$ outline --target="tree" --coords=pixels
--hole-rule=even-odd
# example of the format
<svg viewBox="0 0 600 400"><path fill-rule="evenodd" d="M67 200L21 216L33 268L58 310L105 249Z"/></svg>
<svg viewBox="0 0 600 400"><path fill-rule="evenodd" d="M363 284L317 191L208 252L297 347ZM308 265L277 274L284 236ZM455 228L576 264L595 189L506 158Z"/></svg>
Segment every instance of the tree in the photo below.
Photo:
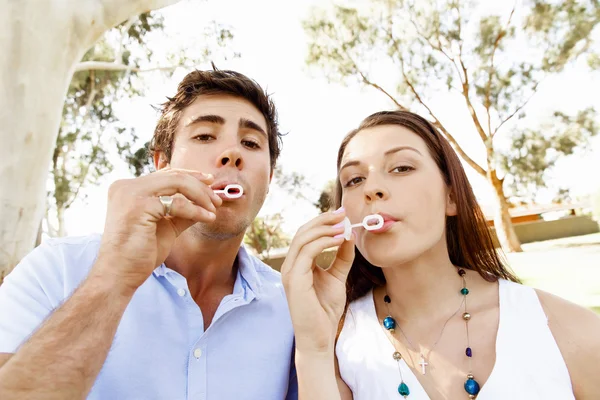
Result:
<svg viewBox="0 0 600 400"><path fill-rule="evenodd" d="M49 211L55 212L57 229L49 232L51 236L64 236L66 232L64 225L64 214L86 186L97 184L100 178L114 170L109 157L110 153L118 153L129 162L134 162L136 154L132 147L137 139L135 132L120 122L115 114L113 107L121 99L144 95L146 91L146 71L154 71L162 75L170 75L178 68L190 68L208 60L214 48L226 46L233 35L230 31L215 24L208 27L204 35L206 43L202 49L190 48L185 51L178 49L166 56L171 65L165 65L164 55L155 56L148 38L151 32L159 32L165 37L163 17L159 14L150 12L133 17L107 32L84 56L71 81L63 110L63 116L51 164L52 188L49 194ZM185 53L200 56L189 60ZM47 224L50 230L52 225L48 214ZM92 70L82 69L82 64L88 66Z"/></svg>
<svg viewBox="0 0 600 400"><path fill-rule="evenodd" d="M505 185L511 200L523 203L534 203L538 189L545 187L546 176L552 169L558 160L573 153L589 144L589 139L597 134L600 128L596 118L596 112L592 107L571 116L567 115L561 112L555 112L553 117L536 129L524 128L517 129L512 136L511 145L509 150L500 154L500 162L501 168L506 174ZM556 202L569 200L568 190L560 187L556 194Z"/></svg>
<svg viewBox="0 0 600 400"><path fill-rule="evenodd" d="M517 9L516 4L505 16L483 15L474 2L455 0L373 0L365 10L337 5L329 12L323 9L305 22L305 29L311 39L307 64L322 68L329 79L342 82L357 81L387 97L399 109L413 109L427 116L439 132L445 136L462 159L493 186L498 202L498 209L495 224L500 241L506 250L521 251L520 244L512 226L502 173L497 138L508 131L513 121L525 117L524 110L545 77L561 72L567 65L591 50L593 34L600 20L600 3L595 0L579 1L554 1L532 0ZM473 128L473 140L479 141L481 152L475 156L467 153L441 119L433 104L439 92L451 92L461 96Z"/></svg>
<svg viewBox="0 0 600 400"><path fill-rule="evenodd" d="M290 239L284 233L281 228L283 220L282 214L278 213L267 217L257 217L248 229L244 237L244 243L253 248L256 252L259 258L264 260L269 258L271 249L287 247L290 243Z"/></svg>
<svg viewBox="0 0 600 400"><path fill-rule="evenodd" d="M331 210L334 205L333 203L335 186L335 180L329 180L326 184L320 194L318 200L314 204L319 211L323 213Z"/></svg>
<svg viewBox="0 0 600 400"><path fill-rule="evenodd" d="M44 213L46 180L60 124L62 107L72 76L84 54L106 31L133 16L176 3L179 0L133 0L124 2L115 0L81 0L70 5L58 0L24 0L20 1L0 0L0 20L2 32L0 36L0 50L3 55L0 67L0 87L3 93L0 106L0 161L0 281L34 245L40 221ZM82 69L91 69L84 65Z"/></svg>

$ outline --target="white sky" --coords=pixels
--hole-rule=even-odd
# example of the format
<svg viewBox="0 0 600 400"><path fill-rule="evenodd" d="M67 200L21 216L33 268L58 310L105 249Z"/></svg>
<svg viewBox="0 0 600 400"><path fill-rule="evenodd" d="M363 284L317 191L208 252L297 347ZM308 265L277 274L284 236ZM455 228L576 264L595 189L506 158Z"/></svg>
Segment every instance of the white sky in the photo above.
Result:
<svg viewBox="0 0 600 400"><path fill-rule="evenodd" d="M237 70L255 79L272 94L279 110L281 130L290 134L285 138L280 163L287 172L296 171L306 176L315 190L308 195L316 200L319 191L327 181L335 177L335 162L338 145L345 134L356 126L363 118L376 111L392 108L392 104L381 94L373 89L365 89L358 85L345 86L328 83L318 72L310 72L306 66L307 41L301 24L312 5L317 4L318 0L212 0L204 1L197 0L183 2L164 10L168 27L184 40L197 40L206 21L215 20L231 27L235 36L233 49L242 53L242 58L226 62L214 59L219 68ZM546 80L527 108L529 120L540 120L556 109L572 113L590 106L600 107L600 74L591 74L582 66L575 66L556 78ZM116 179L132 177L124 164L120 163L114 172L105 178L99 186L86 190L87 200L76 202L66 214L67 231L70 236L102 231L106 209L106 196L108 185ZM575 196L586 195L600 185L600 137L596 137L591 148L584 154L560 161L549 184L569 188ZM118 104L120 117L125 123L135 127L143 143L151 137L157 116L150 106L162 102L166 96L173 94L185 71L178 71L171 80L158 79L152 80L146 97ZM472 124L466 112L462 99L454 95L441 94L434 104L434 108L446 126L452 131L465 150L477 159L478 140L473 140ZM261 214L268 214L283 211L286 222L284 229L291 234L303 223L317 214L316 209L305 201L295 201L273 187ZM488 204L494 202L490 187L484 180L468 169L468 173L480 202ZM492 8L497 1L485 0L485 6ZM169 46L169 42L159 41L156 46Z"/></svg>

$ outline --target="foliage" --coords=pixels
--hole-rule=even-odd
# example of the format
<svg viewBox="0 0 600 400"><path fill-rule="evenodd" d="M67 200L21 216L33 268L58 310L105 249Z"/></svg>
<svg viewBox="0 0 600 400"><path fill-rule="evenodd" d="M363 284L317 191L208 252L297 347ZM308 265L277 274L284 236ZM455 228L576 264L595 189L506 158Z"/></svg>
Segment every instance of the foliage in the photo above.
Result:
<svg viewBox="0 0 600 400"><path fill-rule="evenodd" d="M596 0L572 1L555 1L535 0L515 3L504 15L485 14L476 1L444 0L374 0L357 8L343 3L318 9L303 23L310 40L307 63L322 71L330 81L345 83L359 82L378 91L400 109L410 109L427 117L449 141L461 158L493 186L502 206L502 242L512 250L521 250L511 225L503 182L505 174L529 174L530 170L552 164L552 158L539 157L523 171L518 170L520 157L514 149L503 155L497 144L498 137L512 131L516 141L540 140L544 126L519 134L514 131L515 122L526 117L525 110L528 103L546 77L559 73L581 56L587 55L591 66L597 65L597 57L592 50L600 16L600 3ZM480 154L468 154L439 116L436 101L440 93L455 93L462 98L471 125L472 138L481 144ZM596 115L590 110L571 119L556 113L564 128L561 137L548 139L568 146L567 133L574 133L580 125L589 126ZM520 184L528 187L532 180L524 178Z"/></svg>
<svg viewBox="0 0 600 400"><path fill-rule="evenodd" d="M290 243L290 239L282 231L281 226L283 219L282 214L278 213L267 217L257 217L248 229L244 238L244 243L253 248L261 259L265 259L269 258L272 249L287 247Z"/></svg>

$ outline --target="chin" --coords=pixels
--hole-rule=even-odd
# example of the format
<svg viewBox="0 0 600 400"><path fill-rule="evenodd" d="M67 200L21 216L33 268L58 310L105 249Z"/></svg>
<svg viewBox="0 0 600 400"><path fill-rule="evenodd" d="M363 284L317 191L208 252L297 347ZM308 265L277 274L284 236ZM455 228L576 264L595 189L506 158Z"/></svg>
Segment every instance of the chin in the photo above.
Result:
<svg viewBox="0 0 600 400"><path fill-rule="evenodd" d="M413 261L426 251L425 246L420 245L417 241L405 240L400 243L397 237L390 236L389 238L379 237L368 238L359 247L361 254L372 264L384 268L391 266L400 265Z"/></svg>
<svg viewBox="0 0 600 400"><path fill-rule="evenodd" d="M227 240L239 236L244 233L249 225L243 220L229 218L225 220L220 220L218 219L214 222L210 224L200 223L195 224L192 228L195 234L202 237L208 237L217 240Z"/></svg>
<svg viewBox="0 0 600 400"><path fill-rule="evenodd" d="M376 266L383 268L406 264L418 258L419 254L416 252L406 252L394 251L390 252L383 253L365 254L361 252L367 261Z"/></svg>

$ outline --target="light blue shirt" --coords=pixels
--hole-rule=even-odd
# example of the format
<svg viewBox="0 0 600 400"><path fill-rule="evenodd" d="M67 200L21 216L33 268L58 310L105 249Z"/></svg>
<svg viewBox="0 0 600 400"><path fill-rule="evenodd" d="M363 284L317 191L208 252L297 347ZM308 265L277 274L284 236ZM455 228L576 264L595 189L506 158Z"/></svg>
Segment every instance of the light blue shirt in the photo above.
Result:
<svg viewBox="0 0 600 400"><path fill-rule="evenodd" d="M87 399L166 399L192 399L223 400L232 399L297 399L297 386L293 358L293 330L279 273L250 255L241 247L238 256L238 272L233 292L222 300L208 329L204 328L201 310L189 294L185 277L161 264L135 293L122 318L106 361ZM87 275L96 258L100 243L100 235L74 238L50 239L31 252L6 278L0 289L0 352L15 353L46 317L70 295Z"/></svg>

